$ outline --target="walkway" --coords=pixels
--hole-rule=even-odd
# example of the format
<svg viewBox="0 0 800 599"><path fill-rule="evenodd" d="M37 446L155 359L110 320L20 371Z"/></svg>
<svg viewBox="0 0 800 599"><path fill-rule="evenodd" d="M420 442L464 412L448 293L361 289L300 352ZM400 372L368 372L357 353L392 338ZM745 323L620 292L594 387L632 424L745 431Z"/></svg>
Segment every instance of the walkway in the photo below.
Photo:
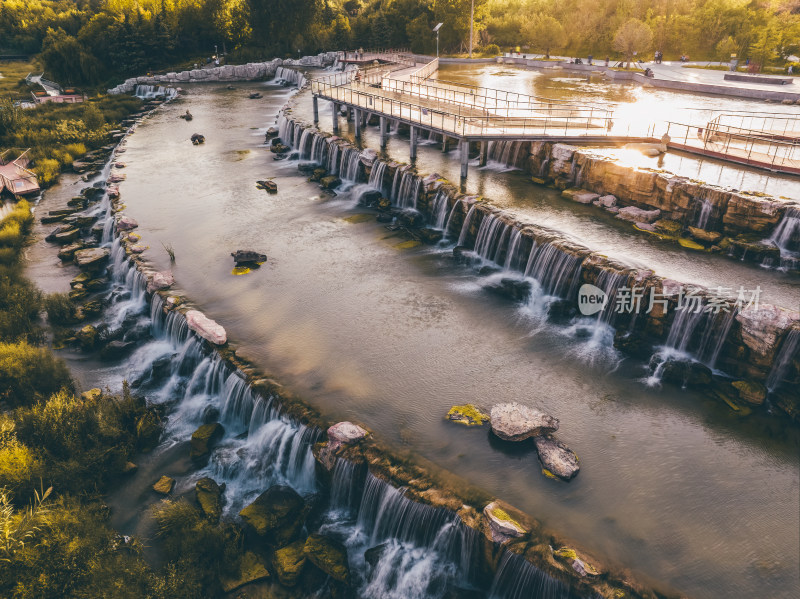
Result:
<svg viewBox="0 0 800 599"><path fill-rule="evenodd" d="M26 168L29 162L26 156L27 150L16 159L7 161L4 159L9 150L0 155L0 194L5 190L15 196L31 195L40 192L38 180L35 174Z"/></svg>

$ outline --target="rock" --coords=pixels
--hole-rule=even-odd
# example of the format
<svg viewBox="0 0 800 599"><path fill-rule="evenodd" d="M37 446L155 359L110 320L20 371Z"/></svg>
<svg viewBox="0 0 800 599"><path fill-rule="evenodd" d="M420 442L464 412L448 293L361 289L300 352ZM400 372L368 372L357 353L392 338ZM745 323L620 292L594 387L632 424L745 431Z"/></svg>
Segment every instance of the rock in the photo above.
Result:
<svg viewBox="0 0 800 599"><path fill-rule="evenodd" d="M331 538L316 534L311 534L304 544L304 552L306 556L314 565L334 579L349 585L351 580L346 547L339 542Z"/></svg>
<svg viewBox="0 0 800 599"><path fill-rule="evenodd" d="M637 223L641 222L648 223L653 223L660 217L661 211L657 209L653 210L645 210L632 206L628 206L619 210L617 214L617 218Z"/></svg>
<svg viewBox="0 0 800 599"><path fill-rule="evenodd" d="M191 135L190 139L193 145L199 145L204 143L206 138L202 135L197 133L195 133Z"/></svg>
<svg viewBox="0 0 800 599"><path fill-rule="evenodd" d="M68 262L74 260L74 256L77 251L81 250L85 246L81 241L76 243L70 244L62 247L58 253L58 258L64 262Z"/></svg>
<svg viewBox="0 0 800 599"><path fill-rule="evenodd" d="M578 474L580 468L577 455L565 445L550 435L544 435L534 438L534 442L537 448L539 458L545 470L553 475L564 480L570 480Z"/></svg>
<svg viewBox="0 0 800 599"><path fill-rule="evenodd" d="M671 383L682 387L685 386L696 387L709 385L712 380L712 374L710 369L701 363L686 359L671 358L663 365L661 381Z"/></svg>
<svg viewBox="0 0 800 599"><path fill-rule="evenodd" d="M298 540L279 550L274 553L272 561L273 567L281 584L290 587L295 586L302 572L307 560L306 556L304 552L305 540Z"/></svg>
<svg viewBox="0 0 800 599"><path fill-rule="evenodd" d="M485 506L483 510L483 513L489 525L492 540L497 543L504 543L511 539L521 537L530 532L523 525L523 524L509 514L505 505L501 505L497 500Z"/></svg>
<svg viewBox="0 0 800 599"><path fill-rule="evenodd" d="M88 350L93 348L97 339L97 331L95 327L91 325L86 325L78 331L76 335L83 349Z"/></svg>
<svg viewBox="0 0 800 599"><path fill-rule="evenodd" d="M337 187L341 184L341 180L337 176L334 175L330 176L321 177L320 182L323 188L331 190Z"/></svg>
<svg viewBox="0 0 800 599"><path fill-rule="evenodd" d="M737 389L739 398L751 404L760 405L764 403L767 394L767 390L765 386L755 381L740 380L732 382L732 386Z"/></svg>
<svg viewBox="0 0 800 599"><path fill-rule="evenodd" d="M318 168L314 170L312 175L310 179L313 182L320 182L325 176L327 171L323 168Z"/></svg>
<svg viewBox="0 0 800 599"><path fill-rule="evenodd" d="M238 576L231 577L221 576L220 579L224 593L230 593L248 584L268 579L270 575L266 567L261 558L251 551L247 551L241 558L239 568Z"/></svg>
<svg viewBox="0 0 800 599"><path fill-rule="evenodd" d="M249 250L238 250L230 254L235 260L236 265L243 264L263 263L267 261L267 256L264 254Z"/></svg>
<svg viewBox="0 0 800 599"><path fill-rule="evenodd" d="M365 438L369 433L365 429L351 422L340 422L328 428L327 432L329 449L333 452L337 451L341 446L354 444Z"/></svg>
<svg viewBox="0 0 800 599"><path fill-rule="evenodd" d="M599 194L593 193L585 190L572 188L574 189L567 189L562 192L562 196L566 198L581 204L590 204L599 198Z"/></svg>
<svg viewBox="0 0 800 599"><path fill-rule="evenodd" d="M49 241L60 244L67 244L76 240L80 235L80 230L76 228L69 228L60 232L52 234L48 240Z"/></svg>
<svg viewBox="0 0 800 599"><path fill-rule="evenodd" d="M451 407L447 414L447 419L452 421L470 426L477 425L481 425L490 420L490 415L485 412L473 404L466 404L464 405L458 405Z"/></svg>
<svg viewBox="0 0 800 599"><path fill-rule="evenodd" d="M193 459L201 459L207 456L212 448L224 435L224 428L220 423L216 422L215 423L203 424L192 434L190 443L191 447L190 456Z"/></svg>
<svg viewBox="0 0 800 599"><path fill-rule="evenodd" d="M715 244L722 238L722 234L714 231L708 231L694 227L689 226L688 229L690 236L701 242L709 244Z"/></svg>
<svg viewBox="0 0 800 599"><path fill-rule="evenodd" d="M102 390L98 388L94 388L84 392L80 394L80 398L84 401L93 401L99 399L102 395Z"/></svg>
<svg viewBox="0 0 800 599"><path fill-rule="evenodd" d="M365 206L370 206L374 205L379 202L382 197L382 192L378 190L371 189L364 192L359 198L359 203Z"/></svg>
<svg viewBox="0 0 800 599"><path fill-rule="evenodd" d="M132 462L128 461L124 465L122 469L122 473L127 475L131 475L135 474L138 470L138 465Z"/></svg>
<svg viewBox="0 0 800 599"><path fill-rule="evenodd" d="M136 347L136 343L131 341L127 342L118 340L115 340L108 343L100 352L100 357L105 360L110 360L119 359L131 351Z"/></svg>
<svg viewBox="0 0 800 599"><path fill-rule="evenodd" d="M174 277L171 271L161 271L153 274L152 276L148 278L147 287L148 294L157 291L169 289L174 283Z"/></svg>
<svg viewBox="0 0 800 599"><path fill-rule="evenodd" d="M484 289L507 298L513 301L524 301L529 298L533 286L529 280L505 277L498 282L492 282L484 285Z"/></svg>
<svg viewBox="0 0 800 599"><path fill-rule="evenodd" d="M74 258L77 265L81 268L89 270L100 267L109 258L109 250L106 248L90 248L76 251L74 254Z"/></svg>
<svg viewBox="0 0 800 599"><path fill-rule="evenodd" d="M671 236L672 237L680 235L683 227L681 223L673 220L661 219L653 223L655 231L663 235Z"/></svg>
<svg viewBox="0 0 800 599"><path fill-rule="evenodd" d="M216 406L212 405L207 405L203 410L202 416L202 420L204 424L210 424L215 422L219 420L220 414L219 410Z"/></svg>
<svg viewBox="0 0 800 599"><path fill-rule="evenodd" d="M164 475L152 486L153 490L160 494L164 495L168 495L172 490L175 483L174 479Z"/></svg>
<svg viewBox="0 0 800 599"><path fill-rule="evenodd" d="M613 195L606 195L604 196L600 196L596 201L599 206L606 208L612 207L616 206L617 198Z"/></svg>
<svg viewBox="0 0 800 599"><path fill-rule="evenodd" d="M227 338L225 329L214 321L208 318L202 313L196 310L188 310L185 315L189 328L203 338L215 345L223 345L227 342Z"/></svg>
<svg viewBox="0 0 800 599"><path fill-rule="evenodd" d="M429 245L434 245L438 243L443 237L443 232L437 229L427 228L422 228L417 232L422 242Z"/></svg>
<svg viewBox="0 0 800 599"><path fill-rule="evenodd" d="M378 156L376 151L372 149L368 148L362 151L359 157L362 164L367 168L371 168Z"/></svg>
<svg viewBox="0 0 800 599"><path fill-rule="evenodd" d="M146 411L139 419L136 424L137 444L138 451L147 452L152 451L158 444L161 432L161 424L156 414L152 411Z"/></svg>
<svg viewBox="0 0 800 599"><path fill-rule="evenodd" d="M552 552L554 557L570 565L574 573L581 578L589 576L594 577L599 576L600 572L593 566L584 559L579 558L575 550L568 547L562 547Z"/></svg>
<svg viewBox="0 0 800 599"><path fill-rule="evenodd" d="M539 410L515 402L498 404L492 407L490 416L492 432L501 439L508 441L521 441L530 438L557 431L559 423L557 419Z"/></svg>
<svg viewBox="0 0 800 599"><path fill-rule="evenodd" d="M222 512L222 488L212 479L208 477L204 477L197 481L195 487L195 497L203 512L212 522L218 522Z"/></svg>
<svg viewBox="0 0 800 599"><path fill-rule="evenodd" d="M698 251L706 249L703 246L689 239L685 238L679 238L678 241L680 246L689 249Z"/></svg>
<svg viewBox="0 0 800 599"><path fill-rule="evenodd" d="M272 126L267 129L266 134L268 138L276 137L279 135L279 131L277 127L273 126Z"/></svg>
<svg viewBox="0 0 800 599"><path fill-rule="evenodd" d="M279 538L287 542L298 532L302 525L302 517L305 505L302 497L290 487L281 485L274 485L264 492L252 503L243 509L239 515L250 528L260 537Z"/></svg>
<svg viewBox="0 0 800 599"><path fill-rule="evenodd" d="M138 222L134 219L130 217L126 216L121 216L117 221L116 226L118 231L123 232L132 230L138 227Z"/></svg>
<svg viewBox="0 0 800 599"><path fill-rule="evenodd" d="M791 312L776 306L763 304L746 307L736 315L736 320L741 324L742 342L756 354L770 363L774 357L778 343L784 332L790 328L794 322L800 321L800 315L796 312Z"/></svg>

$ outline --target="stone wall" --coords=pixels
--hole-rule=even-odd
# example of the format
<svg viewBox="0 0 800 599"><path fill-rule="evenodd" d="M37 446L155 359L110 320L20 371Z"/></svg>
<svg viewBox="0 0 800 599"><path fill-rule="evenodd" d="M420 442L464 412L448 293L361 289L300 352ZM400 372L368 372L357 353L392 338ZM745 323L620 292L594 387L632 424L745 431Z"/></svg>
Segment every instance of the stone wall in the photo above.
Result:
<svg viewBox="0 0 800 599"><path fill-rule="evenodd" d="M265 62L249 63L241 65L229 65L207 68L201 68L178 72L170 72L163 74L130 78L107 91L111 94L132 94L137 85L161 85L187 83L210 82L246 80L257 80L274 76L278 67L303 66L309 66L322 67L333 63L337 56L338 52L328 52L313 56L307 56L300 59L282 59L276 58Z"/></svg>

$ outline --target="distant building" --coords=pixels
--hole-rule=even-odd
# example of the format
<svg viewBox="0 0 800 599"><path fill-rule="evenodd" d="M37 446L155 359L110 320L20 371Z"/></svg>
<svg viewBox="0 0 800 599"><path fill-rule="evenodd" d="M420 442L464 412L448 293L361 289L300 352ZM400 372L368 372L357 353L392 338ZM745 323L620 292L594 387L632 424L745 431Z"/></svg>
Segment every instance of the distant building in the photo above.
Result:
<svg viewBox="0 0 800 599"><path fill-rule="evenodd" d="M33 100L36 104L40 104L48 102L61 103L75 103L84 102L86 98L83 94L79 94L75 90L69 89L65 89L63 93L52 95L42 90L38 90L31 93Z"/></svg>

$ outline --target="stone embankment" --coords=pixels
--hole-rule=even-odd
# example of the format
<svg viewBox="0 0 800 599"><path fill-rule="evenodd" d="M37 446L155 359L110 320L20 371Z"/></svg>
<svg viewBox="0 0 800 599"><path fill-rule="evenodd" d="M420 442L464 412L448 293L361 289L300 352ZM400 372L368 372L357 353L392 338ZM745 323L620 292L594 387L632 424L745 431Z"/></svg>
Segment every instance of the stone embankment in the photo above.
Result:
<svg viewBox="0 0 800 599"><path fill-rule="evenodd" d="M298 66L313 67L322 67L332 64L337 56L338 52L328 52L313 56L307 56L300 59L284 59L276 58L269 61L250 63L239 65L228 65L200 68L178 72L170 72L163 74L136 77L127 79L122 83L107 91L111 94L129 94L134 92L137 85L150 85L157 86L161 85L209 82L222 82L265 79L274 76L279 67L294 67Z"/></svg>

